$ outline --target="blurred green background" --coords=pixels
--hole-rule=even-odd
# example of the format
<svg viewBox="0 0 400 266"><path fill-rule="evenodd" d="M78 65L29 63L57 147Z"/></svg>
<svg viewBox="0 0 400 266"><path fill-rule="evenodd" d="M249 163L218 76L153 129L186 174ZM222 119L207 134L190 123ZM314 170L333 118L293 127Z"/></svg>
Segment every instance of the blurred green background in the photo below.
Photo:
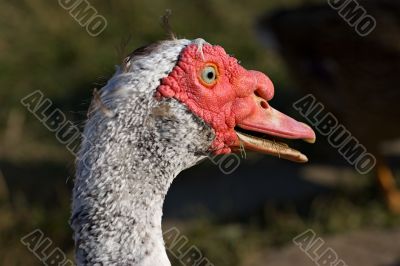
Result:
<svg viewBox="0 0 400 266"><path fill-rule="evenodd" d="M35 90L40 90L77 125L82 129L93 89L102 87L125 55L140 46L165 38L166 34L160 24L160 18L168 8L172 10L171 26L178 37L192 39L200 37L211 43L221 45L231 54L237 57L246 68L259 70L265 73L273 80L276 87L275 106L298 118L303 119L291 108L291 103L305 94L296 85L277 51L263 46L254 29L256 18L280 8L292 8L302 5L316 3L326 4L326 1L276 0L263 1L259 0L215 0L185 1L89 0L108 23L106 30L97 37L92 37L55 1L33 0L13 0L0 3L0 247L0 265L41 265L40 261L20 243L20 238L37 228L41 229L52 241L72 258L73 254L72 232L68 224L70 209L70 197L74 173L74 158L38 120L21 105L20 99ZM394 230L400 227L400 218L388 211L372 175L361 176L346 168L339 175L347 180L331 185L319 184L315 193L308 194L302 199L287 197L283 200L279 197L264 200L241 210L218 215L218 210L210 213L205 206L196 206L195 215L174 214L173 195L180 195L178 190L167 198L168 209L164 222L165 229L176 225L189 239L190 243L197 246L214 265L265 265L263 254L281 247L290 246L292 238L309 228L327 237L371 230ZM274 172L264 171L265 178L273 180L281 168L292 167L291 163L259 155L250 154L240 167L244 169L251 169L255 164L269 163L274 166ZM305 146L305 152L317 161L320 155L337 160L337 152L323 141L311 147ZM206 162L189 171L200 178L210 169L214 169L214 179L221 181L224 177L211 162ZM239 178L246 184L253 181L243 169ZM185 189L184 173L178 180L178 188ZM293 187L290 175L281 186ZM333 177L343 168L333 168ZM305 170L294 165L296 172ZM251 197L252 191L247 191L246 197Z"/></svg>

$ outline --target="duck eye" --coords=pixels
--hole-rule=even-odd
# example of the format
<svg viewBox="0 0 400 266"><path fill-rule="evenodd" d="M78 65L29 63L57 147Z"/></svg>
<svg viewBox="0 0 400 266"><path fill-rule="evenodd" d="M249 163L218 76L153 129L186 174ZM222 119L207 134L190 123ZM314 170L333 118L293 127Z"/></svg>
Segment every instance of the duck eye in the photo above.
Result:
<svg viewBox="0 0 400 266"><path fill-rule="evenodd" d="M216 67L212 65L207 65L209 66L204 67L201 73L201 79L205 84L206 85L211 85L215 83L217 78L217 71Z"/></svg>

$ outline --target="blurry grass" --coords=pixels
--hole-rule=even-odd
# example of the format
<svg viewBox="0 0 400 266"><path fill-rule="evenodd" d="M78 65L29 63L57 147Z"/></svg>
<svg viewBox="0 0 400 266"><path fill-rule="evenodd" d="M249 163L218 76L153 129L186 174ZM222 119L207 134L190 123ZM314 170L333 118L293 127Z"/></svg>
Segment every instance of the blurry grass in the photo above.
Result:
<svg viewBox="0 0 400 266"><path fill-rule="evenodd" d="M243 265L266 249L291 244L292 238L310 227L321 235L345 234L352 231L366 229L388 229L400 226L400 217L390 214L382 200L379 190L374 178L370 175L362 185L357 184L356 189L340 189L313 199L304 206L296 206L295 202L277 203L271 202L266 204L263 209L246 217L228 217L222 221L213 217L199 214L199 219L185 222L179 221L165 221L164 229L175 226L189 239L189 245L196 245L208 259L215 265ZM39 260L20 243L19 239L36 228L40 228L58 246L72 257L73 245L71 237L72 233L67 223L69 216L70 193L72 184L68 176L72 175L73 168L58 160L45 162L40 161L17 163L0 160L0 166L6 178L7 184L8 197L0 202L0 265L40 265ZM181 265L171 256L174 265Z"/></svg>
<svg viewBox="0 0 400 266"><path fill-rule="evenodd" d="M249 0L244 4L238 0L201 0L192 1L170 0L166 1L156 0L149 1L129 0L110 1L91 0L90 3L107 19L108 25L105 31L97 38L92 37L70 16L68 12L59 6L57 1L35 0L19 0L0 2L0 80L1 84L0 99L2 106L0 113L0 126L4 126L5 119L12 108L21 108L19 101L24 96L36 89L42 89L46 96L61 103L65 112L86 110L86 105L81 105L90 97L93 87L103 84L114 70L114 65L119 64L123 55L117 54L117 48L123 40L132 35L132 40L126 48L126 54L139 46L165 38L159 19L166 9L173 9L173 15L171 21L172 26L178 36L192 39L202 37L211 43L223 45L228 52L238 57L246 67L267 72L281 88L288 80L281 60L275 52L264 48L257 38L253 30L254 21L258 16L275 7L294 5L311 1L293 0L283 1L273 0L269 1Z"/></svg>
<svg viewBox="0 0 400 266"><path fill-rule="evenodd" d="M400 226L400 217L390 214L381 200L378 188L372 175L364 184L353 190L339 189L328 194L324 194L299 205L293 202L279 203L270 202L257 212L245 217L227 217L222 220L206 215L199 214L199 219L187 221L165 220L164 229L176 226L189 240L189 246L194 245L215 265L243 265L257 255L270 248L291 244L291 239L307 229L311 228L321 235L334 235L364 229L387 229ZM0 202L0 265L40 265L39 260L20 243L19 239L38 227L59 247L72 257L73 247L71 230L67 224L69 216L70 194L72 183L68 176L72 174L73 170L62 163L51 161L45 162L41 161L26 163L22 166L17 163L2 160L0 166L6 179L8 196ZM175 265L180 265L172 256Z"/></svg>
<svg viewBox="0 0 400 266"><path fill-rule="evenodd" d="M358 230L399 228L400 222L400 216L395 215L388 212L383 202L376 199L364 200L365 196L372 196L365 193L365 187L361 196L344 195L339 192L328 197L322 196L313 200L310 208L306 214L302 214L291 204L280 205L270 204L258 213L243 220L227 223L216 222L206 218L201 219L178 226L182 234L188 237L190 245L196 245L208 259L215 265L243 265L267 249L291 244L293 238L308 229L312 229L319 235L327 236L337 234L343 234ZM173 265L181 265L175 258ZM374 185L373 181L368 185Z"/></svg>

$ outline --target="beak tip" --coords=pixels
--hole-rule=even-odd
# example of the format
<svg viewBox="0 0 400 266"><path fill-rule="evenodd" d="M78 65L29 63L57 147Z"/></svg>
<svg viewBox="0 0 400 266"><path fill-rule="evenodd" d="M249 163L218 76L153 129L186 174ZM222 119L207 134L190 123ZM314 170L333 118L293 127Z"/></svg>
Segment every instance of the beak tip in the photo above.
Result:
<svg viewBox="0 0 400 266"><path fill-rule="evenodd" d="M307 138L303 140L308 143L313 144L316 142L316 137L312 138Z"/></svg>
<svg viewBox="0 0 400 266"><path fill-rule="evenodd" d="M307 163L309 161L307 156L303 154L301 154L300 158L299 156L299 161L297 162L303 163Z"/></svg>
<svg viewBox="0 0 400 266"><path fill-rule="evenodd" d="M304 123L300 122L305 128L308 136L306 138L302 139L308 143L313 144L316 142L316 135L313 129L308 125Z"/></svg>

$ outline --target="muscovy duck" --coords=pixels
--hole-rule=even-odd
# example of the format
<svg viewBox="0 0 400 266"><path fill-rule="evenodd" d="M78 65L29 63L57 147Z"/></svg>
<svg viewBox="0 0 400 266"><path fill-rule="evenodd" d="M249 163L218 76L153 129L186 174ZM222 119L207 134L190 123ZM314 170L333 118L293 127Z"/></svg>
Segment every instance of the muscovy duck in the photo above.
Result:
<svg viewBox="0 0 400 266"><path fill-rule="evenodd" d="M161 224L163 202L170 185L179 172L194 165L205 158L207 153L220 154L230 153L241 147L277 156L298 162L307 162L306 156L284 144L275 142L272 138L302 139L311 143L315 142L315 134L310 127L287 116L272 108L267 102L274 96L274 87L269 78L260 72L247 70L240 65L236 59L228 55L222 47L209 44L202 40L173 39L163 41L138 49L128 56L105 86L95 95L84 131L80 152L77 161L76 177L73 193L73 208L71 220L76 248L76 261L78 265L120 265L161 266L170 265L164 246Z"/></svg>

